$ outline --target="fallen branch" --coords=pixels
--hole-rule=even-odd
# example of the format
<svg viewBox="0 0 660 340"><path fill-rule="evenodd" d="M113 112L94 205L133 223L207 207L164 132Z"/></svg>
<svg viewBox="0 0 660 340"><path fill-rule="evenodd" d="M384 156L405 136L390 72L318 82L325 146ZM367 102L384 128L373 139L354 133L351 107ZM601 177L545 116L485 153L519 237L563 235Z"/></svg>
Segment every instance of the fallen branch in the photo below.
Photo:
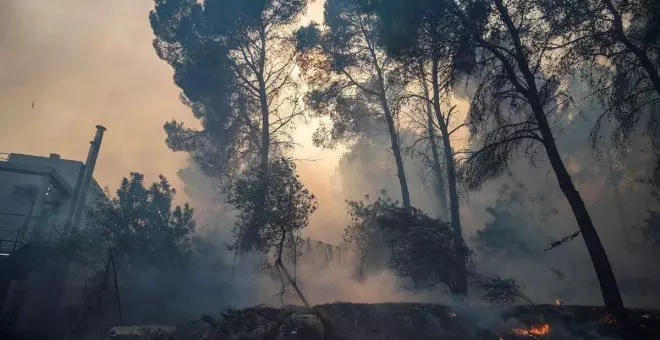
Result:
<svg viewBox="0 0 660 340"><path fill-rule="evenodd" d="M302 292L298 286L296 281L292 278L288 271L285 267L279 258L276 262L276 266L277 266L282 269L287 279L298 295L299 297L307 308L311 307Z"/></svg>
<svg viewBox="0 0 660 340"><path fill-rule="evenodd" d="M277 256L275 262L276 268L281 269L284 273L287 279L298 295L299 297L307 308L311 307L302 292L299 288L296 281L289 273L282 261L283 248L284 246L287 234L287 230L285 226L280 226L282 234L278 245ZM295 242L294 244L294 252L293 256L296 257L297 255L297 249L295 249ZM281 278L281 272L280 275ZM284 292L284 286L283 289Z"/></svg>
<svg viewBox="0 0 660 340"><path fill-rule="evenodd" d="M561 239L560 240L551 242L550 247L546 249L544 249L544 252L546 252L555 248L556 248L565 243L572 240L578 236L582 232L579 230L567 236L566 236Z"/></svg>
<svg viewBox="0 0 660 340"><path fill-rule="evenodd" d="M551 270L558 278L559 279L563 281L565 277L564 276L559 270L552 268L550 268Z"/></svg>

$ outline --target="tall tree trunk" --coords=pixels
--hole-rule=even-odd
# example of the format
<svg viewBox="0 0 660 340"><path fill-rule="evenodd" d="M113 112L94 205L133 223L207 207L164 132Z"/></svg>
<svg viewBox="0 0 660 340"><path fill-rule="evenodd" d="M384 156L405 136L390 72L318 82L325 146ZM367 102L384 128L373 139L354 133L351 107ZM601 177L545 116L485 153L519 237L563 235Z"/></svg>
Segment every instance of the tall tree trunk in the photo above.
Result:
<svg viewBox="0 0 660 340"><path fill-rule="evenodd" d="M423 66L420 62L420 72L421 76L420 80L425 98L425 108L427 119L427 132L432 153L432 168L436 177L437 184L436 189L440 205L440 218L447 220L450 216L448 208L446 188L440 158L438 151L437 140L433 118L433 111L430 100L431 100L430 93L425 77L423 77L424 71Z"/></svg>
<svg viewBox="0 0 660 340"><path fill-rule="evenodd" d="M604 302L607 307L620 324L627 325L626 313L618 286L607 255L580 194L575 187L571 178L559 153L542 104L539 95L534 76L531 71L526 56L524 52L519 34L507 10L501 0L494 0L495 4L502 20L506 26L515 48L515 56L518 67L527 86L527 90L523 93L529 102L537 122L547 156L554 171L560 187L571 207L588 250L598 278ZM507 75L513 80L518 76L516 73ZM508 60L500 60L508 64Z"/></svg>
<svg viewBox="0 0 660 340"><path fill-rule="evenodd" d="M439 61L434 57L432 63L432 76L433 106L440 131L443 144L447 175L447 180L449 192L451 216L451 222L454 229L454 240L457 257L459 260L457 277L455 286L452 292L455 295L467 295L468 291L467 282L467 271L466 267L467 257L467 250L461 228L459 209L460 211L457 188L454 159L453 151L451 147L450 139L447 124L441 110L440 101L440 85L438 79L438 65Z"/></svg>
<svg viewBox="0 0 660 340"><path fill-rule="evenodd" d="M385 117L389 133L391 143L391 147L394 155L397 171L397 176L399 180L402 196L402 203L405 210L410 214L412 213L411 208L410 195L406 177L401 153L400 144L393 117L386 99L384 93L380 97L381 104Z"/></svg>
<svg viewBox="0 0 660 340"><path fill-rule="evenodd" d="M575 187L558 151L550 128L540 103L537 98L534 111L542 137L545 149L561 189L569 203L576 219L596 272L599 282L604 302L613 315L623 323L626 319L625 310L616 279L612 270L608 257L580 194Z"/></svg>
<svg viewBox="0 0 660 340"><path fill-rule="evenodd" d="M612 187L615 202L620 221L620 224L626 247L629 252L632 252L632 245L625 220L617 182L615 178L615 172L612 161L613 162L610 148L608 147L606 151L606 161L608 166L610 182Z"/></svg>
<svg viewBox="0 0 660 340"><path fill-rule="evenodd" d="M392 112L387 99L384 76L373 46L370 42L369 45L369 49L373 64L377 74L378 82L378 97L387 125L391 143L392 152L393 152L397 169L397 176L399 180L402 196L402 202L404 209L408 214L412 213L409 190L405 173L398 135ZM368 41L368 36L365 31L363 33Z"/></svg>
<svg viewBox="0 0 660 340"><path fill-rule="evenodd" d="M261 134L260 161L260 183L258 196L256 199L256 210L254 213L253 219L241 237L241 251L248 251L260 246L260 238L259 233L262 228L267 222L266 209L265 205L268 188L269 148L270 149L269 110L266 83L264 77L264 73L266 57L266 33L263 28L260 31L260 37L261 47L259 57L259 61L257 78L259 87L259 92L261 123Z"/></svg>

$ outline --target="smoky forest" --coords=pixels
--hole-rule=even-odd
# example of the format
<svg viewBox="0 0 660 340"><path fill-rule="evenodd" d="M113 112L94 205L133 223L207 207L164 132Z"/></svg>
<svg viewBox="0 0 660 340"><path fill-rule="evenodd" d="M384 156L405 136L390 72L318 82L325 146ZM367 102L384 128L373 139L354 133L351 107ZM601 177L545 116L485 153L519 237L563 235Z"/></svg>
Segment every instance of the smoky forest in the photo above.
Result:
<svg viewBox="0 0 660 340"><path fill-rule="evenodd" d="M71 175L61 165L34 167L12 152L0 161L0 246L0 286L0 337L11 339L203 340L234 339L660 339L660 0L118 0L113 2L5 0L0 3L0 151L28 153L61 152L81 167ZM49 177L44 198L27 199L21 214L11 212L21 196L32 189L8 172ZM96 123L102 123L84 163L87 133ZM44 228L47 212L70 216L50 229ZM15 232L3 218L26 213ZM64 164L58 153L46 160Z"/></svg>

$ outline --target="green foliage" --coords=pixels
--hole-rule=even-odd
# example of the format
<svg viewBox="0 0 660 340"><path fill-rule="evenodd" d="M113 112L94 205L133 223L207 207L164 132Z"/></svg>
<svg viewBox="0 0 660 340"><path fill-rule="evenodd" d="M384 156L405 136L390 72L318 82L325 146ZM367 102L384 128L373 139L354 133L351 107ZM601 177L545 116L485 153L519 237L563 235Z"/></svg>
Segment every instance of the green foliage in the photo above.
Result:
<svg viewBox="0 0 660 340"><path fill-rule="evenodd" d="M557 210L553 208L549 209L545 208L547 204L544 197L530 197L524 193L526 189L522 182L514 186L504 184L498 191L498 196L493 205L487 207L486 211L490 214L490 218L482 229L478 230L472 240L477 248L483 255L490 256L498 254L502 254L507 257L529 257L541 254L544 246L541 242L542 232L540 226L549 216L557 214ZM526 202L538 203L542 209L535 215L533 208L529 206Z"/></svg>
<svg viewBox="0 0 660 340"><path fill-rule="evenodd" d="M264 180L268 183L265 197L264 212L266 223L258 226L258 232L257 249L266 252L274 252L281 241L281 237L298 233L308 225L310 215L315 212L318 207L317 198L305 188L296 172L295 163L290 159L281 157L270 161L266 175L262 171L262 167L254 167L237 177L229 192L228 203L234 206L237 212L237 216L234 231L236 238L240 237L250 228L256 228L251 224L255 223L254 215L259 211L255 197L262 192L262 184Z"/></svg>
<svg viewBox="0 0 660 340"><path fill-rule="evenodd" d="M454 241L454 231L450 225L430 217L421 211L413 208L411 216L396 201L392 201L383 191L380 198L371 203L347 201L348 210L351 220L344 233L344 244L357 247L361 254L361 262L364 263L367 256L376 256L390 255L386 260L382 258L371 259L371 261L386 261L389 267L398 275L412 281L416 288L425 288L434 286L438 284L445 284L451 290L456 286L459 264L462 259L458 259L455 252Z"/></svg>
<svg viewBox="0 0 660 340"><path fill-rule="evenodd" d="M83 264L94 266L104 265L107 257L107 250L111 250L122 269L128 272L135 270L141 271L147 268L162 273L172 273L186 267L192 253L192 235L195 229L195 222L193 218L193 210L188 204L172 206L176 191L162 174L158 181L148 187L144 186L144 175L133 171L128 178L123 179L114 197L109 202L101 203L89 212L88 225L74 233L73 238L78 243Z"/></svg>

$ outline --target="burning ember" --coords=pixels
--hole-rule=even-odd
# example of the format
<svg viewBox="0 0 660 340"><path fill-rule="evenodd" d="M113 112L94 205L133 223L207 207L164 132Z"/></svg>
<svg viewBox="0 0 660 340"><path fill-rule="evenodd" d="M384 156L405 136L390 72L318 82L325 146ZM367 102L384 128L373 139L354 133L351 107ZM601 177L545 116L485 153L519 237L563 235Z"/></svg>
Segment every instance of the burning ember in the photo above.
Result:
<svg viewBox="0 0 660 340"><path fill-rule="evenodd" d="M601 319L602 323L612 325L616 324L616 320L612 314L605 312L607 313L604 313Z"/></svg>
<svg viewBox="0 0 660 340"><path fill-rule="evenodd" d="M562 304L561 300L558 298L555 299L555 303L557 306L561 306Z"/></svg>
<svg viewBox="0 0 660 340"><path fill-rule="evenodd" d="M545 335L549 333L550 332L550 328L549 324L542 324L544 325L537 326L533 326L528 329L513 329L514 332L519 335L528 336L536 336Z"/></svg>

